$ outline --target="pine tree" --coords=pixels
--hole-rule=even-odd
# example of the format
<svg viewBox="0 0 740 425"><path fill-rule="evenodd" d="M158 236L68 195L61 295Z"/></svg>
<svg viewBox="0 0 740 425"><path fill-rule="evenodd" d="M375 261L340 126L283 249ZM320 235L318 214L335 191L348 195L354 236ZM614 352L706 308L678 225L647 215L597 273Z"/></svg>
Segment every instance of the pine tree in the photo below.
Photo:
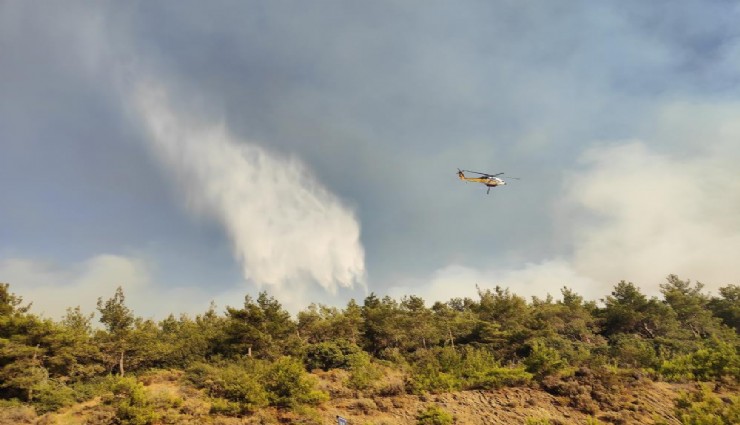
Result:
<svg viewBox="0 0 740 425"><path fill-rule="evenodd" d="M122 289L119 285L113 297L104 302L102 298L98 298L97 304L97 308L101 315L100 322L104 324L107 332L105 338L109 353L117 359L118 372L123 376L125 372L125 357L126 353L130 348L130 340L131 334L135 320L133 313L125 304L125 297Z"/></svg>

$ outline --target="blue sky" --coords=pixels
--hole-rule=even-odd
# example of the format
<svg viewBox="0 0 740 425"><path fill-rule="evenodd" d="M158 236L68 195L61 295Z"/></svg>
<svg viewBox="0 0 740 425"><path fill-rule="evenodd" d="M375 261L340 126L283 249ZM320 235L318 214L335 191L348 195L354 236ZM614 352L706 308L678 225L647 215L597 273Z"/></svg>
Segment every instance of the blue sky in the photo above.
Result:
<svg viewBox="0 0 740 425"><path fill-rule="evenodd" d="M429 301L475 295L475 287L506 286L523 295L557 295L566 284L591 299L602 298L619 279L632 281L653 295L669 273L705 283L708 290L740 280L740 265L732 254L740 252L740 171L736 165L740 152L740 49L739 8L734 2L392 2L116 2L47 4L0 2L0 280L35 304L35 311L54 316L75 305L92 312L96 298L109 296L121 284L137 314L157 317L170 312L201 312L212 299L220 306L241 304L244 295L266 289L293 311L313 302L339 305L369 293L422 296ZM486 196L484 188L456 180L457 167L522 177Z"/></svg>

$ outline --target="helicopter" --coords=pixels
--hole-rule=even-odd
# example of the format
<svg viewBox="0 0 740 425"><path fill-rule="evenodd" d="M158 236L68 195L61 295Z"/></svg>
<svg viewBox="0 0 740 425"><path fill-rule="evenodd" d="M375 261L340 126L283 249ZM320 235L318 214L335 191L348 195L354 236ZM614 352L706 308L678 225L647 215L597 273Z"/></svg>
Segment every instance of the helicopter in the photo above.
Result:
<svg viewBox="0 0 740 425"><path fill-rule="evenodd" d="M468 170L460 170L459 168L457 173L459 178L464 181L468 182L472 182L481 183L487 186L487 194L489 194L491 188L496 187L502 185L506 185L506 181L498 177L504 174L503 172L494 174L485 173ZM465 177L465 172L477 174L481 177ZM511 179L519 180L519 178L513 177L507 177Z"/></svg>

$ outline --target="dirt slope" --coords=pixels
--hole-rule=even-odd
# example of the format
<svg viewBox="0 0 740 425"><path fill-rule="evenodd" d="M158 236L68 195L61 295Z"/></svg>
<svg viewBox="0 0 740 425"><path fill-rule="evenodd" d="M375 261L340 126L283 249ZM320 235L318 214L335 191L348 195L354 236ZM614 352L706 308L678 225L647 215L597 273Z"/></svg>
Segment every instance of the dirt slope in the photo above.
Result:
<svg viewBox="0 0 740 425"><path fill-rule="evenodd" d="M543 391L529 388L508 388L492 391L468 391L428 396L400 396L385 398L352 399L331 401L322 408L322 416L326 423L337 415L345 417L353 424L414 424L416 412L434 403L454 415L458 425L490 424L495 425L523 424L529 419L547 419L553 424L585 424L594 418L606 423L625 424L654 424L656 417L669 424L681 424L673 415L673 400L676 395L676 389L666 384L650 384L632 396L634 401L621 411L600 411L590 415L569 406L569 400L553 396Z"/></svg>
<svg viewBox="0 0 740 425"><path fill-rule="evenodd" d="M642 380L623 389L608 407L592 407L589 414L569 397L551 395L543 390L532 388L507 388L491 391L466 391L426 396L398 395L390 397L368 396L344 388L338 381L339 376L330 373L317 375L323 388L333 395L331 400L316 408L309 408L293 412L280 412L274 409L265 409L247 418L234 418L209 415L210 403L203 393L183 383L172 374L165 379L144 381L150 398L156 406L162 424L336 424L336 416L341 415L352 425L388 425L415 424L418 411L434 404L454 415L457 425L478 425L482 424L501 425L524 424L530 421L547 419L550 424L655 424L657 419L663 424L681 424L673 415L673 400L686 386ZM110 424L114 413L97 398L38 418L27 412L0 412L0 424Z"/></svg>

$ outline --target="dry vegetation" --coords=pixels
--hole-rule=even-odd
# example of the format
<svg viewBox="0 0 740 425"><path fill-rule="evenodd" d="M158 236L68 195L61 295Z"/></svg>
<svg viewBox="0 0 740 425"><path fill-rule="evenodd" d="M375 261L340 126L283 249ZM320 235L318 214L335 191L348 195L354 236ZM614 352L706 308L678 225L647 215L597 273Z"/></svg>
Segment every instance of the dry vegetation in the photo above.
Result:
<svg viewBox="0 0 740 425"><path fill-rule="evenodd" d="M327 372L316 371L319 388L332 395L331 399L317 406L286 410L266 408L242 417L225 416L211 413L211 401L204 391L196 388L186 380L182 371L160 371L139 377L155 418L152 423L171 424L271 424L289 423L310 424L333 424L337 415L344 417L352 424L416 424L418 413L430 406L437 406L454 417L454 423L459 425L548 423L553 424L635 424L682 424L676 415L675 401L681 392L692 391L694 384L675 384L638 379L621 389L615 400L603 401L592 400L592 405L584 406L579 395L593 387L593 383L575 389L573 394L553 394L542 389L527 387L508 388L486 391L463 391L439 394L382 396L375 391L367 393L353 390L344 384L349 374L339 369ZM89 401L71 406L37 417L31 408L20 406L4 409L0 417L0 424L96 424L115 423L116 411L97 397ZM379 388L388 385L394 378L379 381ZM721 396L726 398L730 395L726 392Z"/></svg>

